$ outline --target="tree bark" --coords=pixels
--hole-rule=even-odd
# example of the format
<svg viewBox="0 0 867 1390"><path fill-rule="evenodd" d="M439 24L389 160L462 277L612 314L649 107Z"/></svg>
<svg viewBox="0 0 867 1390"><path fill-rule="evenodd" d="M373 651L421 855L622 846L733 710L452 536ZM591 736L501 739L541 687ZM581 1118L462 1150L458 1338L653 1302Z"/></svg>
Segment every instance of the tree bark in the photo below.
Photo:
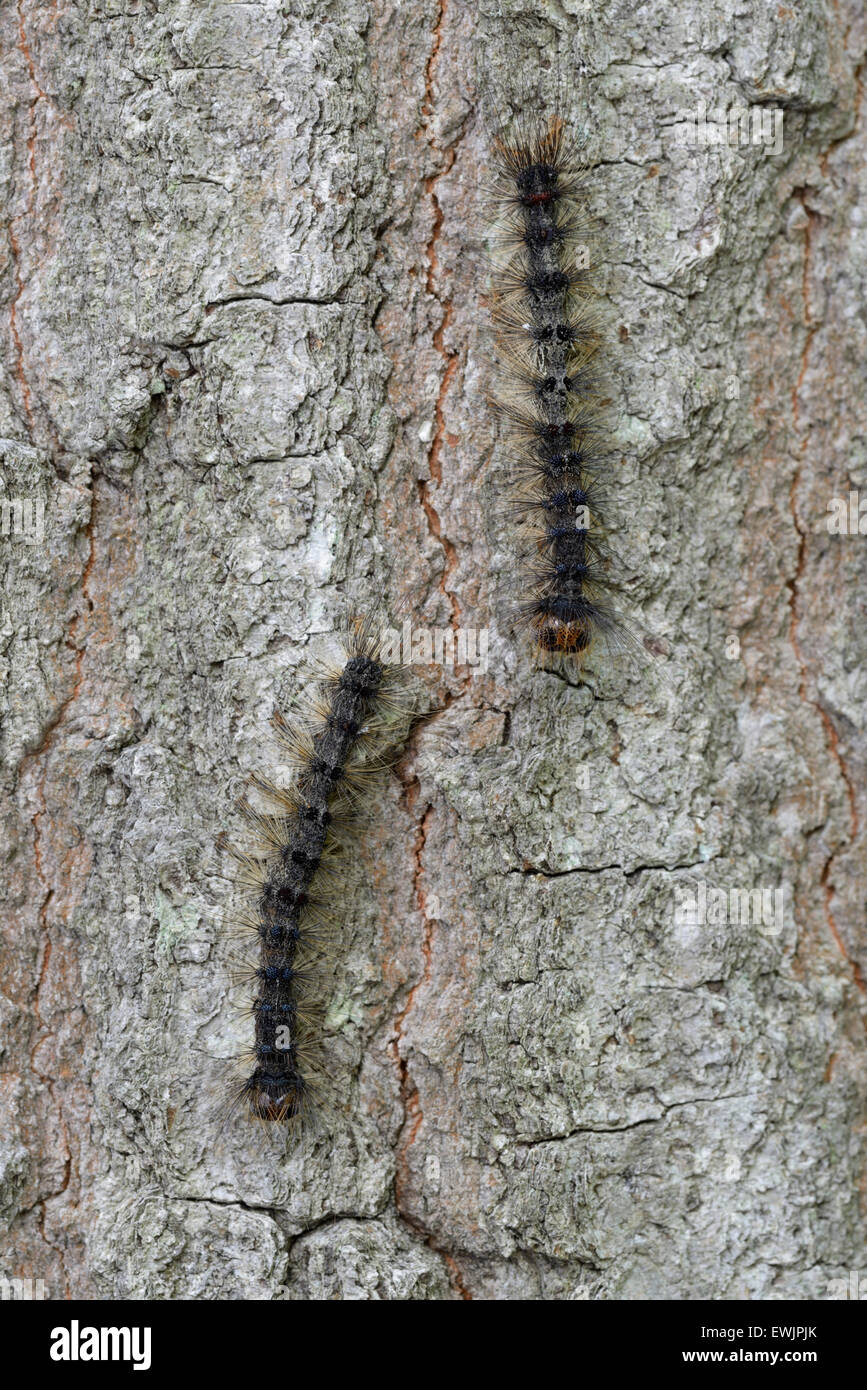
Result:
<svg viewBox="0 0 867 1390"><path fill-rule="evenodd" d="M829 1298L852 1270L865 1270L865 546L856 524L865 460L865 123L859 83L866 24L856 0L761 7L745 17L718 0L679 14L667 4L484 5L451 1L19 0L4 6L2 385L4 897L0 1183L4 1276L44 1280L49 1297L446 1299ZM490 411L484 247L489 94L521 81L556 49L567 87L563 118L586 129L596 162L588 194L601 231L619 450L611 497L636 622L657 656L637 668L603 667L583 686L535 668L508 615L521 594L514 519L501 501L510 466ZM325 1046L333 1087L322 1131L278 1150L241 1126L216 1127L227 1059L252 1036L235 1012L229 889L212 842L224 826L241 837L234 800L249 772L281 773L267 718L306 685L342 614L374 605L386 588L390 612L406 594L413 627L488 632L488 668L414 667L423 718L369 813L358 857L347 862L338 947L328 968ZM677 905L697 889L784 891L782 918L685 920ZM704 147L689 134L705 105L781 120L782 143ZM855 534L829 530L828 504L855 492Z"/></svg>

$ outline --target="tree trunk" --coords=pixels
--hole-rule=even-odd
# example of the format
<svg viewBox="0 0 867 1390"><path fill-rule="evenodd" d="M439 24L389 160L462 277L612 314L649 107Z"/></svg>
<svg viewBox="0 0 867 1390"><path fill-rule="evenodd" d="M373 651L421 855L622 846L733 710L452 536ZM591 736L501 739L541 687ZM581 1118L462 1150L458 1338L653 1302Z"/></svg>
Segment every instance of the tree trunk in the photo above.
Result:
<svg viewBox="0 0 867 1390"><path fill-rule="evenodd" d="M865 545L857 524L864 460L865 127L856 74L867 46L861 6L812 0L737 17L719 0L678 16L667 3L551 6L533 23L510 0L477 8L451 1L18 0L0 12L5 49L2 444L4 883L0 1188L5 1276L43 1280L50 1298L826 1298L867 1261L865 1246ZM523 81L556 46L561 77L584 73L562 107L570 128L585 127L597 162L588 192L601 232L619 463L610 492L636 626L656 655L636 667L604 663L582 685L536 668L509 615L522 596L514 516L501 501L510 466L491 411L484 255L491 93ZM221 827L242 839L235 799L249 772L283 773L267 718L305 686L340 620L386 595L396 625L488 634L488 664L413 667L423 718L367 814L365 832L343 871L339 941L328 969L324 1047L331 1084L319 1133L293 1138L284 1152L242 1124L214 1120L229 1083L221 1063L251 1040L251 1023L236 1015L227 867L211 846ZM706 145L716 109L743 108L751 144ZM854 528L830 524L832 498L852 501Z"/></svg>

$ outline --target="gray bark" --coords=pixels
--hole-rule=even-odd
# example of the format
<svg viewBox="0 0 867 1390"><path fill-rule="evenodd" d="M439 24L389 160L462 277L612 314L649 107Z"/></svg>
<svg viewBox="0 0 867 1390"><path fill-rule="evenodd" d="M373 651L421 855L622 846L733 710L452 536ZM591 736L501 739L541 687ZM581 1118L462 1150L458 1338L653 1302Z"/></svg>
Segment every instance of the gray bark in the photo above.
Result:
<svg viewBox="0 0 867 1390"><path fill-rule="evenodd" d="M867 1271L865 1244L865 537L828 533L828 500L867 487L864 416L865 128L857 74L867 44L856 0L766 6L546 3L536 26L510 0L479 15L454 0L222 3L210 0L9 0L0 10L4 48L1 433L4 498L44 503L44 539L3 536L4 923L0 1177L4 1275L44 1280L51 1298L828 1298L851 1270ZM520 589L513 520L498 500L509 467L490 411L482 246L487 139L478 95L531 68L556 39L566 72L581 58L585 83L565 99L599 161L589 188L603 234L621 463L613 492L636 624L661 655L641 667L603 669L584 687L535 669L508 619ZM339 947L329 967L326 1045L331 1085L324 1132L278 1149L213 1118L227 1083L220 1067L251 1035L236 1013L225 867L210 849L249 771L280 772L267 717L305 685L341 614L374 602L387 581L419 626L490 629L488 672L417 667L424 719L371 811L362 849L348 867ZM677 130L699 104L783 112L783 148L688 149ZM726 890L786 889L785 922L678 923L675 889L702 883Z"/></svg>

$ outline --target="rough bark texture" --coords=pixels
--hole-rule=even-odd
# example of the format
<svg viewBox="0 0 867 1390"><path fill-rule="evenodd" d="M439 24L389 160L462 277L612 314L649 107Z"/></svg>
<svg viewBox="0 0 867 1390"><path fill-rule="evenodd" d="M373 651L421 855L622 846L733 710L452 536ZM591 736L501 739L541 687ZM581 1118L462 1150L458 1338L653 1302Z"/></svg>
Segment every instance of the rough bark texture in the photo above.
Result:
<svg viewBox="0 0 867 1390"><path fill-rule="evenodd" d="M1 433L5 498L45 502L43 542L2 536L4 945L0 1173L4 1274L43 1279L52 1298L830 1298L834 1280L867 1267L865 1244L865 536L828 534L828 500L867 487L864 395L867 143L858 76L866 35L858 2L540 3L535 21L510 0L477 8L451 1L6 0L0 11L4 47ZM662 657L580 687L535 669L508 622L517 579L514 520L496 501L508 469L488 410L480 89L536 67L556 39L565 71L581 59L586 84L567 99L599 159L591 199L604 228L621 462L615 479L632 608ZM268 716L307 680L341 613L375 599L392 574L390 599L410 591L415 625L490 628L488 673L420 668L428 712L372 815L363 850L348 867L341 944L331 967L326 1043L335 1092L326 1133L277 1152L237 1127L214 1133L225 1059L251 1036L234 1012L225 869L211 848L249 771L276 771ZM700 103L783 110L783 148L688 149L677 130ZM787 888L785 925L678 923L674 888L702 882L727 889Z"/></svg>

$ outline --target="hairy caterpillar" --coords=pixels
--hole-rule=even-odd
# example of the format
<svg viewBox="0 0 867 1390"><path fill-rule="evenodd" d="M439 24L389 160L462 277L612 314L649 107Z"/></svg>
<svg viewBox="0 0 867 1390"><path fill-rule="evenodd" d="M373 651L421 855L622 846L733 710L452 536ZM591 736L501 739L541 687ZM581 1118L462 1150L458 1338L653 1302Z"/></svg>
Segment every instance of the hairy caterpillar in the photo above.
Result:
<svg viewBox="0 0 867 1390"><path fill-rule="evenodd" d="M599 376L600 323L594 304L594 274L586 237L588 228L577 202L585 169L576 146L567 139L562 121L557 117L511 140L500 134L493 143L496 174L493 194L499 212L498 255L494 262L494 314L501 382L492 402L508 423L513 446L517 493L515 507L531 537L528 598L518 608L519 623L531 629L538 657L582 662L598 638L608 645L626 645L629 636L605 592L611 587L613 559L606 538L604 477L610 456L604 429L605 406Z"/></svg>
<svg viewBox="0 0 867 1390"><path fill-rule="evenodd" d="M385 766L385 751L406 736L408 712L402 667L391 661L377 626L370 620L359 622L345 642L345 663L322 677L317 694L298 721L290 725L277 713L274 718L280 739L298 770L293 788L285 792L263 777L252 780L276 808L273 812L259 812L243 797L240 808L259 833L259 851L252 855L233 849L222 834L217 840L242 866L244 880L256 896L253 911L242 921L259 939L259 962L247 972L254 985L252 1012L255 1023L253 1068L233 1096L231 1109L242 1102L252 1118L263 1121L292 1121L310 1115L312 1053L319 1010L313 1000L317 962L328 945L336 885L334 866L348 831L357 819L360 799L373 774Z"/></svg>

